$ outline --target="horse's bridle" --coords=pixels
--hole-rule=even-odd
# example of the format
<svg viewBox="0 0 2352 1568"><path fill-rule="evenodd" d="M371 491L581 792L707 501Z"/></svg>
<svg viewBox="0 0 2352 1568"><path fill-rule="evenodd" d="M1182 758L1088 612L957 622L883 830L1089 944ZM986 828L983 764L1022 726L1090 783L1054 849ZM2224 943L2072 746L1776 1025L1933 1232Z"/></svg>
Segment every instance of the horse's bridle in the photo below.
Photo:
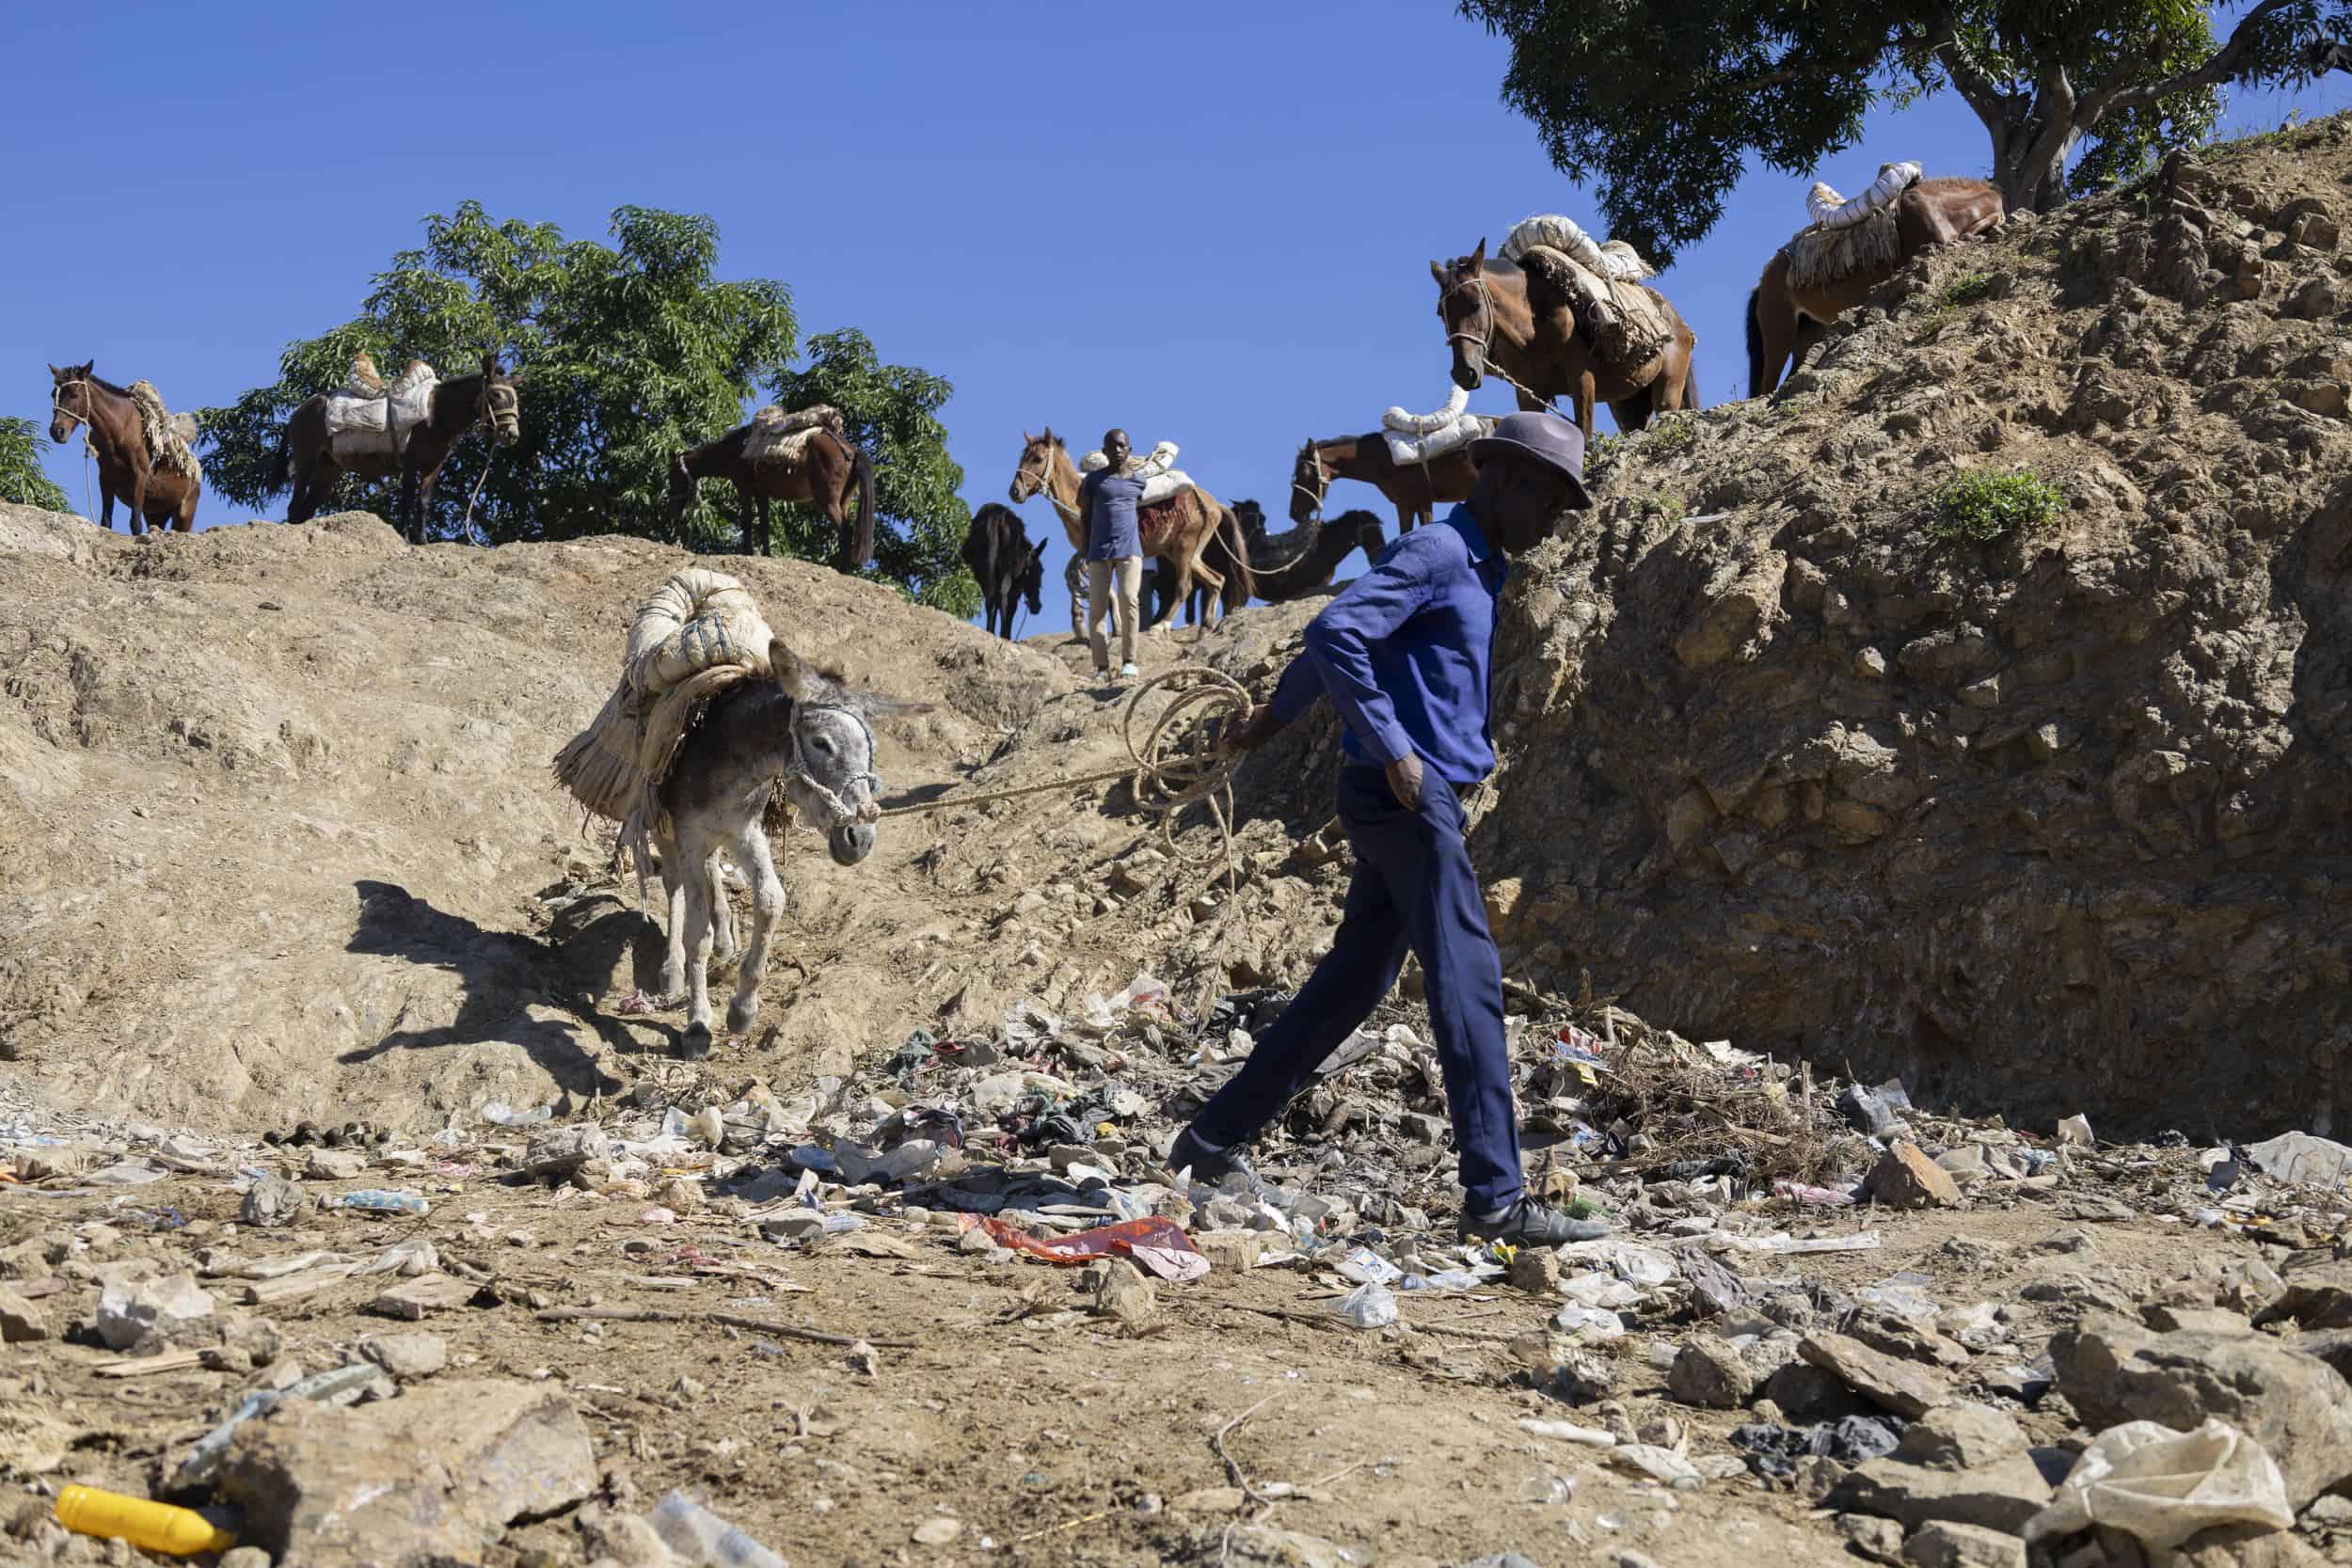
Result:
<svg viewBox="0 0 2352 1568"><path fill-rule="evenodd" d="M1054 447L1048 444L1041 449L1040 472L1033 476L1027 468L1025 458L1021 466L1016 468L1015 485L1025 479L1030 481L1033 487L1029 496L1044 496L1057 513L1074 516L1076 510L1055 496L1050 487ZM1030 497L1018 498L1024 501Z"/></svg>
<svg viewBox="0 0 2352 1568"><path fill-rule="evenodd" d="M1320 445L1311 439L1301 455L1311 455L1314 471L1315 487L1312 491L1298 483L1295 476L1292 488L1307 496L1311 501L1312 518L1319 524L1322 519L1322 507L1331 478L1324 469Z"/></svg>
<svg viewBox="0 0 2352 1568"><path fill-rule="evenodd" d="M86 406L88 406L89 381L86 378L75 378L65 382L53 384L53 413L61 415L85 426L91 422L88 415L74 412L62 404L60 396L63 390L76 387L84 388Z"/></svg>
<svg viewBox="0 0 2352 1568"><path fill-rule="evenodd" d="M1439 304L1441 322L1445 319L1445 307L1454 296L1465 290L1474 288L1478 293L1480 312L1486 323L1483 332L1464 329L1448 331L1447 341L1450 344L1462 341L1471 341L1484 358L1487 356L1492 339L1494 316L1493 301L1484 275L1481 271L1451 286L1441 293Z"/></svg>

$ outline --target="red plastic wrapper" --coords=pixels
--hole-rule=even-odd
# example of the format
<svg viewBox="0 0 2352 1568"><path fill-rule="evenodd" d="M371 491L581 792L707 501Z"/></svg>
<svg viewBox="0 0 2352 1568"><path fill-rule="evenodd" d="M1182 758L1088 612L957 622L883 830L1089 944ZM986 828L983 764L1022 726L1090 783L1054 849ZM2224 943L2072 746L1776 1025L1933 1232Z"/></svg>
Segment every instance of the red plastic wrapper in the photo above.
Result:
<svg viewBox="0 0 2352 1568"><path fill-rule="evenodd" d="M1051 1241L1041 1241L993 1217L966 1215L961 1229L981 1228L1000 1244L1063 1266L1077 1266L1105 1256L1128 1257L1149 1273L1180 1283L1208 1275L1212 1267L1175 1221L1160 1216L1118 1222Z"/></svg>

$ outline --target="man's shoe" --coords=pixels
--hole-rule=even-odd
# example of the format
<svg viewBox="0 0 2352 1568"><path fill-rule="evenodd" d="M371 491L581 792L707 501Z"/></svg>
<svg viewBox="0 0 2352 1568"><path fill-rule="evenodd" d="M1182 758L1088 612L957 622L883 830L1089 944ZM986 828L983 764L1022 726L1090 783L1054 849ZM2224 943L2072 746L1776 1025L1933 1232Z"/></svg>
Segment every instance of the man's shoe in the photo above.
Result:
<svg viewBox="0 0 2352 1568"><path fill-rule="evenodd" d="M1122 664L1119 673L1121 680L1133 680L1138 677L1139 670L1136 664L1131 660Z"/></svg>
<svg viewBox="0 0 2352 1568"><path fill-rule="evenodd" d="M1263 1189L1263 1184L1239 1146L1213 1151L1187 1128L1177 1135L1165 1164L1171 1173L1190 1169L1194 1180L1212 1186L1222 1186L1227 1177L1238 1173L1244 1180L1243 1185L1253 1194Z"/></svg>
<svg viewBox="0 0 2352 1568"><path fill-rule="evenodd" d="M1611 1234L1611 1226L1599 1220L1575 1218L1536 1200L1522 1196L1492 1220L1481 1220L1466 1208L1458 1220L1457 1234L1463 1241L1480 1240L1521 1246L1553 1247L1568 1243L1597 1240Z"/></svg>

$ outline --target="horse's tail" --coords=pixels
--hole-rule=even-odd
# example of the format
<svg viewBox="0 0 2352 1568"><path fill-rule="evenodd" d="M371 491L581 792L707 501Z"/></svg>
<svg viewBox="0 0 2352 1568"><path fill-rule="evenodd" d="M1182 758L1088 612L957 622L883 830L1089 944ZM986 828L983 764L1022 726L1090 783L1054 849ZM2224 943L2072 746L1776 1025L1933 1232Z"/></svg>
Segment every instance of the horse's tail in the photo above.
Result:
<svg viewBox="0 0 2352 1568"><path fill-rule="evenodd" d="M876 481L872 460L863 446L852 442L851 447L854 478L858 490L858 516L855 530L851 570L870 562L874 553L877 521Z"/></svg>
<svg viewBox="0 0 2352 1568"><path fill-rule="evenodd" d="M1764 339L1761 318L1762 288L1760 282L1750 293L1745 319L1745 335L1750 366L1750 398L1762 395L1767 389L1764 384Z"/></svg>
<svg viewBox="0 0 2352 1568"><path fill-rule="evenodd" d="M1229 564L1221 595L1222 608L1228 612L1244 607L1256 594L1256 584L1250 563L1247 535L1236 514L1229 507L1219 506L1222 514L1217 531L1224 544Z"/></svg>
<svg viewBox="0 0 2352 1568"><path fill-rule="evenodd" d="M1702 410L1703 404L1700 390L1700 378L1694 352L1686 365L1682 392L1682 405L1685 410L1695 413Z"/></svg>

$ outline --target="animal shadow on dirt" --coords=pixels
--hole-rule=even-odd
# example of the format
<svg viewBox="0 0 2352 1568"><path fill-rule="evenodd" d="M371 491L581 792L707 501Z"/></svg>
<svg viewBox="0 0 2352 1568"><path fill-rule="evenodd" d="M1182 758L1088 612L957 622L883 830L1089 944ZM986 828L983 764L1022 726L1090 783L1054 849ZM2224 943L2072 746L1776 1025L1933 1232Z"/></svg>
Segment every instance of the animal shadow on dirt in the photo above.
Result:
<svg viewBox="0 0 2352 1568"><path fill-rule="evenodd" d="M439 910L396 884L362 879L354 884L361 904L358 924L346 952L397 958L450 972L462 981L466 992L454 1021L438 1028L390 1032L376 1043L342 1054L342 1063L367 1062L389 1051L501 1042L517 1045L564 1089L579 1094L618 1091L620 1081L605 1075L563 1025L527 1017L527 1003L549 1000L557 991L558 957L547 944L527 936L488 930L469 918Z"/></svg>

